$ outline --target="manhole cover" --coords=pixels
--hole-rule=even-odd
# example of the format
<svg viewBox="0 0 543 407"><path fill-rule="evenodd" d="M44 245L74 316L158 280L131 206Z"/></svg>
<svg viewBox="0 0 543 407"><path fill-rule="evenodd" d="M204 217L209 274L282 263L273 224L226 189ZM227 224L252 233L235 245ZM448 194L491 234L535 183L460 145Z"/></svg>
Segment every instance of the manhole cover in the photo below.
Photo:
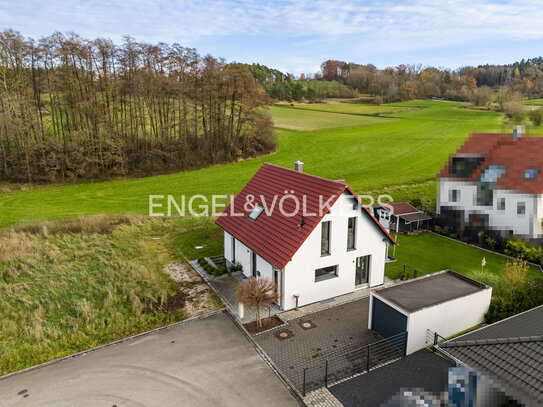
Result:
<svg viewBox="0 0 543 407"><path fill-rule="evenodd" d="M282 330L280 330L275 333L276 338L277 338L280 340L285 340L290 338L294 336L292 332L290 330L284 329Z"/></svg>
<svg viewBox="0 0 543 407"><path fill-rule="evenodd" d="M304 320L300 321L299 320L298 324L302 329L306 330L311 329L316 327L316 325L310 321L308 320L302 321Z"/></svg>

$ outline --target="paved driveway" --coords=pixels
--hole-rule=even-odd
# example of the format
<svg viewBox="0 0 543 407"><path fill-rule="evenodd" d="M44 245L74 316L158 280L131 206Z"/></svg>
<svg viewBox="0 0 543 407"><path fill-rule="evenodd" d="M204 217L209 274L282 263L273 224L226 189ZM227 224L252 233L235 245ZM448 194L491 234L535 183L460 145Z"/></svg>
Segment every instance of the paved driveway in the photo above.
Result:
<svg viewBox="0 0 543 407"><path fill-rule="evenodd" d="M310 374L318 376L318 382L322 381L325 360L334 356L341 355L382 339L377 333L368 329L369 297L333 307L294 319L290 320L287 326L282 326L270 331L254 336L255 341L263 348L277 366L301 392L303 386L303 367L313 367ZM291 336L287 339L279 339L278 333L286 329ZM307 329L303 328L304 322L310 322L314 327Z"/></svg>
<svg viewBox="0 0 543 407"><path fill-rule="evenodd" d="M118 406L219 406L299 406L293 397L226 314L216 313L207 317L183 323L157 332L92 352L45 367L0 380L0 406Z"/></svg>

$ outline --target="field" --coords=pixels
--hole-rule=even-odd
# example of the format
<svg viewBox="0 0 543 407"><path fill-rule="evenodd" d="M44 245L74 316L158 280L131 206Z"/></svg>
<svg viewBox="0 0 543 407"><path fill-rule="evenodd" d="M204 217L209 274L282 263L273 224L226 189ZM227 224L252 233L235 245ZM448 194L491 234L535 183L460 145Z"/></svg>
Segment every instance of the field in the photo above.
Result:
<svg viewBox="0 0 543 407"><path fill-rule="evenodd" d="M232 194L238 192L264 161L289 167L298 159L305 161L305 170L309 173L334 179L344 179L359 193L377 195L383 192L391 194L396 201L420 197L427 208L432 208L435 203L435 176L450 154L456 150L473 130L500 130L502 124L501 113L460 109L461 103L416 101L390 105L392 107L426 107L417 110L395 113L390 116L401 120L334 113L326 113L328 125L336 126L351 117L363 124L350 127L305 131L276 128L279 140L277 152L264 157L197 170L153 177L71 185L43 186L0 194L0 227L23 221L72 218L79 215L102 214L147 214L150 194L192 195ZM269 110L280 125L284 111L294 114L309 114L305 110L277 107ZM319 116L323 113L310 112Z"/></svg>
<svg viewBox="0 0 543 407"><path fill-rule="evenodd" d="M522 102L526 105L541 106L543 106L543 98L538 98L540 99L526 99Z"/></svg>
<svg viewBox="0 0 543 407"><path fill-rule="evenodd" d="M295 108L314 111L334 113L340 113L354 115L372 115L391 114L407 110L416 110L417 106L404 106L387 104L385 105L378 105L355 103L342 102L339 100L328 101L326 104L294 104Z"/></svg>
<svg viewBox="0 0 543 407"><path fill-rule="evenodd" d="M495 286L503 279L504 266L508 259L504 257L436 235L429 233L423 233L416 235L398 235L399 246L396 247L395 256L397 261L386 265L386 275L394 279L399 278L404 263L406 266L406 270L409 271L414 268L428 274L447 269L451 269L459 273L478 280L485 279L485 283ZM527 277L531 279L541 277L541 272L538 268L531 266ZM483 257L487 261L484 270L486 276L481 275ZM389 247L389 255L393 254L393 248ZM414 276L410 271L410 276Z"/></svg>
<svg viewBox="0 0 543 407"><path fill-rule="evenodd" d="M99 216L62 223L57 222L23 227L14 231L4 231L0 237L0 374L19 369L109 342L219 308L222 304L194 272L184 267L183 260L179 257L177 243L187 231L199 230L200 223L193 219L151 219L139 217L121 218ZM178 270L185 270L187 279L176 283L164 272L164 266L176 261Z"/></svg>

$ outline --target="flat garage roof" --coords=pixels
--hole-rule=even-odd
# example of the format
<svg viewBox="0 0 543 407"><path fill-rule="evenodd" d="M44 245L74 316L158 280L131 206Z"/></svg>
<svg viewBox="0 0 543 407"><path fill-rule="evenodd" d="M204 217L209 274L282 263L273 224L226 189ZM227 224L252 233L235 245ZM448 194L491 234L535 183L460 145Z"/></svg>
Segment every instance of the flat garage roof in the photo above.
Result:
<svg viewBox="0 0 543 407"><path fill-rule="evenodd" d="M441 272L383 289L375 291L379 296L397 305L406 311L410 312L414 312L424 308L477 292L489 287L476 281L461 275L451 270L446 270Z"/></svg>

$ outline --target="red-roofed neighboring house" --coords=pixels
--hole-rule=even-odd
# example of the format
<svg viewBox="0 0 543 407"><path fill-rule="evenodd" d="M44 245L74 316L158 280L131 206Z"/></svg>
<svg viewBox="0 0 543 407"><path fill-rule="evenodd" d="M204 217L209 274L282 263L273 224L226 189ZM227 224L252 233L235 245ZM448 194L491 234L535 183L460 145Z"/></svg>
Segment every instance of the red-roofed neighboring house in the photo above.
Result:
<svg viewBox="0 0 543 407"><path fill-rule="evenodd" d="M538 239L543 238L542 220L543 216L543 138L522 136L519 128L513 134L493 133L480 133L472 134L450 159L438 175L439 185L437 200L437 212L441 219L445 219L453 227L464 225L495 231L508 235L515 235L525 239Z"/></svg>
<svg viewBox="0 0 543 407"><path fill-rule="evenodd" d="M334 181L303 173L302 163L297 161L293 170L266 163L258 170L215 223L224 230L224 255L228 265L237 263L243 265L243 272L246 277L263 276L275 281L278 286L281 309L290 309L351 292L358 288L380 286L384 281L384 267L388 244L397 244L358 198L345 181Z"/></svg>

